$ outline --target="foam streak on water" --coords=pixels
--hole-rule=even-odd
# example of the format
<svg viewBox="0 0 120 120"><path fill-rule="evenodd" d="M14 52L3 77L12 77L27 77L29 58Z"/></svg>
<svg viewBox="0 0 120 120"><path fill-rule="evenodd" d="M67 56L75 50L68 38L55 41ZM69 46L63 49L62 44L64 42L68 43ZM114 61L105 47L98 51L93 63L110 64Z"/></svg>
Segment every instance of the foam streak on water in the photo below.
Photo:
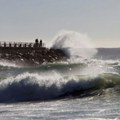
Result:
<svg viewBox="0 0 120 120"><path fill-rule="evenodd" d="M120 112L120 108L119 110L120 105L119 103L120 101L117 99L113 98L109 100L98 98L100 99L89 97L91 98L77 99L65 100L61 100L46 102L38 103L40 102L34 103L22 103L11 105L12 104L4 105L0 105L0 118L4 120L12 120L16 119L21 120L28 120L33 119L31 120L43 119L48 120L46 119L53 120L57 120L57 119L61 120L65 120L67 119L72 120L76 119L74 120L119 120L120 118L119 114Z"/></svg>

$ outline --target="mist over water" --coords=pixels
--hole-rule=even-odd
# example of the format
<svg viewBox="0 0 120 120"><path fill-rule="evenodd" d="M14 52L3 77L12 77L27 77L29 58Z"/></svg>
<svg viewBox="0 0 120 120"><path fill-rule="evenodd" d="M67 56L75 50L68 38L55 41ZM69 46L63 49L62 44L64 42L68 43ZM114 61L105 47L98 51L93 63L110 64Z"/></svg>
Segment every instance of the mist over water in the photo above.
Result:
<svg viewBox="0 0 120 120"><path fill-rule="evenodd" d="M97 53L97 51L92 44L90 39L86 34L78 33L80 32L70 31L62 31L58 33L54 38L52 42L52 47L57 49L61 49L64 50L68 57L73 58L77 57L81 57L90 58Z"/></svg>

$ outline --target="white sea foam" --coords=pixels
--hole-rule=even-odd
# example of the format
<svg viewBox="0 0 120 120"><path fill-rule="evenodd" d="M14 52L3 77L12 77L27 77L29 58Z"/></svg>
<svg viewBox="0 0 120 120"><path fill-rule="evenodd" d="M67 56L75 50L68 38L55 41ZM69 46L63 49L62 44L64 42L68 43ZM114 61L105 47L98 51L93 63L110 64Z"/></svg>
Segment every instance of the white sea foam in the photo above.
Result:
<svg viewBox="0 0 120 120"><path fill-rule="evenodd" d="M21 67L17 65L13 62L12 62L5 60L0 60L0 66L9 67Z"/></svg>

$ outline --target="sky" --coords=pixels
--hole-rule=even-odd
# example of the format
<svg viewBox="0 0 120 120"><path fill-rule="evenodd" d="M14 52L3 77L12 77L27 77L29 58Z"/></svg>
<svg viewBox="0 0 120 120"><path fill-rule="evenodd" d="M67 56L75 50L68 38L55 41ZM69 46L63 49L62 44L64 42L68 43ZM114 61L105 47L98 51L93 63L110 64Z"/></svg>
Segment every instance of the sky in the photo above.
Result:
<svg viewBox="0 0 120 120"><path fill-rule="evenodd" d="M95 47L120 47L120 0L0 0L0 41L32 41L36 38L40 38L45 40L46 42L52 39L59 31L64 30L69 30L76 31L81 33L86 34L91 38L91 40Z"/></svg>

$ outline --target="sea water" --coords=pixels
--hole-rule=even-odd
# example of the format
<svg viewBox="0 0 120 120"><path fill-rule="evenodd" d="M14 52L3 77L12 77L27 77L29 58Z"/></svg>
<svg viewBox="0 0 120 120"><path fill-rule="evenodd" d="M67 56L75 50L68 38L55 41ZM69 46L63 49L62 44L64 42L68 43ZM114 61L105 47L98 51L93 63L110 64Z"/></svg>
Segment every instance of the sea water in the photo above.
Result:
<svg viewBox="0 0 120 120"><path fill-rule="evenodd" d="M68 52L66 52L70 58L68 60L52 63L45 63L41 65L33 66L21 66L5 61L0 61L0 120L37 120L41 119L46 120L74 120L72 119L79 120L120 120L120 48L111 48L91 49L87 50L88 46L84 46L85 50L86 48L85 55L83 49L77 47L77 51L80 50L82 56L75 54L76 48L71 49L71 45L66 47L65 44L68 45L68 43L64 43L64 48L62 44L58 47ZM59 39L65 40L68 39L72 40L70 36L74 39L77 39L79 35L75 33L75 34L71 32L57 38L57 44L53 44L55 48L60 43ZM71 53L72 49L74 52Z"/></svg>

